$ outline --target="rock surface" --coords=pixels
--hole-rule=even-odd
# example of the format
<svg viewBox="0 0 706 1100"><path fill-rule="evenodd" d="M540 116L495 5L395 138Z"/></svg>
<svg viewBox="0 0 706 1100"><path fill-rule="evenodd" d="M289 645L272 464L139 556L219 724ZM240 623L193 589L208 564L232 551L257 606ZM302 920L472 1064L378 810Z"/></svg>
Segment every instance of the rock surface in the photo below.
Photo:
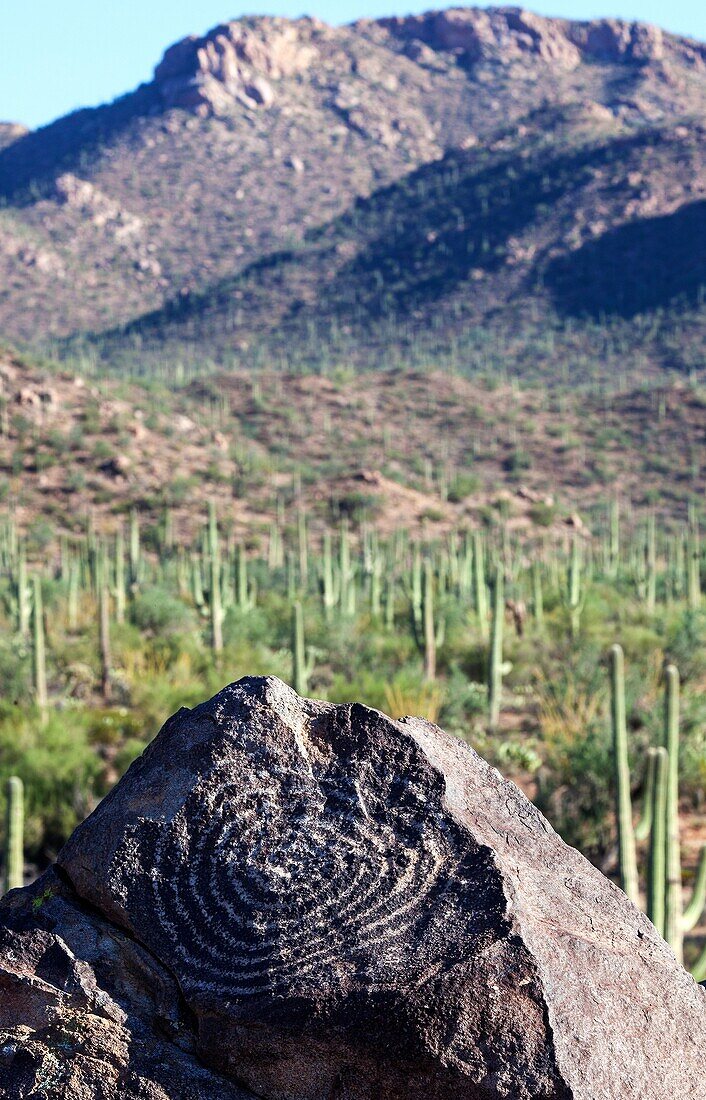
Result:
<svg viewBox="0 0 706 1100"><path fill-rule="evenodd" d="M359 705L339 706L300 699L277 679L245 679L196 709L180 711L61 852L56 869L29 890L15 892L0 906L0 1097L229 1097L293 1100L438 1098L538 1100L655 1100L704 1096L700 1051L706 1039L706 996L625 896L560 839L522 794L464 745L419 719L392 720Z"/></svg>
<svg viewBox="0 0 706 1100"><path fill-rule="evenodd" d="M232 21L216 28L205 37L190 36L168 49L155 71L155 80L165 107L195 108L201 114L217 113L228 110L236 101L248 106L271 106L276 96L269 81L305 71L316 58L317 50L312 44L302 41L302 27L316 26L310 19L297 22L274 18L255 21L251 26L247 21Z"/></svg>

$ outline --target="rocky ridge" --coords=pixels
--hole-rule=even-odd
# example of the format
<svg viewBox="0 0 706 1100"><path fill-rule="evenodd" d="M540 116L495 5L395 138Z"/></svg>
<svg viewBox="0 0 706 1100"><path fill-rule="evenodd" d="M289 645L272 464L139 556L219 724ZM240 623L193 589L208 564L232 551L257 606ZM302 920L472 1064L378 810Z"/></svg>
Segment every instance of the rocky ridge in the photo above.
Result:
<svg viewBox="0 0 706 1100"><path fill-rule="evenodd" d="M77 112L29 135L4 126L0 144L0 192L6 203L0 214L0 329L8 338L36 343L81 332L110 330L194 292L209 294L221 279L236 277L254 263L265 269L280 252L298 248L304 236L344 215L356 217L357 204L462 149L481 164L487 151L513 134L530 149L547 140L561 150L580 140L590 118L599 141L686 124L689 132L706 110L705 46L644 25L606 19L587 23L540 17L519 8L451 10L334 28L312 19L247 18L224 23L204 36L188 38L167 50L150 82L106 107ZM582 207L576 210L603 235L643 211L609 207L598 216ZM222 346L206 347L220 358L249 340L231 317ZM320 293L306 274L299 278L297 300L308 306ZM564 227L557 221L547 226L553 249L564 248ZM494 306L504 308L503 295L493 289ZM531 118L539 110L546 112L538 129ZM552 121L552 110L564 111L564 123ZM240 298L235 296L228 309L236 317ZM655 212L668 209L659 199Z"/></svg>

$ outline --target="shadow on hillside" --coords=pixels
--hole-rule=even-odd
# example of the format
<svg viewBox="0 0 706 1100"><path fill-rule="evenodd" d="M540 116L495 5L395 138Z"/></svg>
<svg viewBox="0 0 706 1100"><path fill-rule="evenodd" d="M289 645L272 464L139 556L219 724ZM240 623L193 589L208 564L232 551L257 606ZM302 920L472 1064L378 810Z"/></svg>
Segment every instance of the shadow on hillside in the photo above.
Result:
<svg viewBox="0 0 706 1100"><path fill-rule="evenodd" d="M544 284L553 296L558 309L567 314L597 318L603 315L615 315L627 318L668 305L677 298L690 305L701 304L706 294L706 200L680 207L674 214L634 222L610 231L583 245L576 251L553 260L544 271Z"/></svg>
<svg viewBox="0 0 706 1100"><path fill-rule="evenodd" d="M140 118L146 116L158 106L157 94L152 85L146 84L111 103L94 108L80 109L22 137L0 152L0 198L18 205L30 204L40 198L52 193L56 177L63 172L77 171L84 175L89 174L94 163L99 157L103 148L107 147Z"/></svg>

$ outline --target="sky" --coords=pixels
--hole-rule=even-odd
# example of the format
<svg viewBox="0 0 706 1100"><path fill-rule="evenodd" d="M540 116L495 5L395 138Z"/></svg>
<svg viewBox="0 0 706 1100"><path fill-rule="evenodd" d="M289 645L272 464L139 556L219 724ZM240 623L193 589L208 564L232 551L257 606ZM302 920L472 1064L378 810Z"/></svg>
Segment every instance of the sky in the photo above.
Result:
<svg viewBox="0 0 706 1100"><path fill-rule="evenodd" d="M167 46L190 33L201 34L217 24L244 14L314 15L331 23L343 23L359 18L420 12L436 7L461 6L458 0L426 0L422 3L387 0L270 0L269 4L252 1L241 9L234 0L103 0L0 0L0 121L20 122L34 128L77 108L106 102L146 81ZM673 32L706 40L706 3L702 0L674 0L666 5L658 0L542 0L524 5L543 14L582 19L610 16L656 23Z"/></svg>

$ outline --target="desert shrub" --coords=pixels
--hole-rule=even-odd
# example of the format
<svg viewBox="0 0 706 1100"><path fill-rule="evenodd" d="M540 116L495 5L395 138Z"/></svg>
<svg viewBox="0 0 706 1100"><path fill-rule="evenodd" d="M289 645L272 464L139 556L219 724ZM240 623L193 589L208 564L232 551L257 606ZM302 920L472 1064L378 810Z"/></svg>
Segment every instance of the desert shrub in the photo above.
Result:
<svg viewBox="0 0 706 1100"><path fill-rule="evenodd" d="M536 526L543 527L550 527L556 516L556 506L543 501L539 501L532 504L529 510L529 516L531 520Z"/></svg>
<svg viewBox="0 0 706 1100"><path fill-rule="evenodd" d="M168 635L183 633L194 629L196 622L195 613L185 603L163 588L153 585L143 589L136 595L131 608L131 619L138 629L152 635L158 635L162 638Z"/></svg>
<svg viewBox="0 0 706 1100"><path fill-rule="evenodd" d="M507 456L503 462L503 467L506 472L512 475L516 475L528 470L532 467L532 460L530 454L518 448L516 448Z"/></svg>
<svg viewBox="0 0 706 1100"><path fill-rule="evenodd" d="M477 492L480 487L480 480L476 475L468 473L459 473L451 482L448 489L448 500L452 503L459 503L469 496Z"/></svg>
<svg viewBox="0 0 706 1100"><path fill-rule="evenodd" d="M0 778L3 782L11 774L19 775L25 784L26 802L26 823L25 844L27 855L42 864L53 858L66 837L94 806L97 800L106 790L101 778L105 768L102 761L91 745L87 733L87 723L82 715L69 711L51 713L43 725L34 714L18 713L0 723Z"/></svg>

